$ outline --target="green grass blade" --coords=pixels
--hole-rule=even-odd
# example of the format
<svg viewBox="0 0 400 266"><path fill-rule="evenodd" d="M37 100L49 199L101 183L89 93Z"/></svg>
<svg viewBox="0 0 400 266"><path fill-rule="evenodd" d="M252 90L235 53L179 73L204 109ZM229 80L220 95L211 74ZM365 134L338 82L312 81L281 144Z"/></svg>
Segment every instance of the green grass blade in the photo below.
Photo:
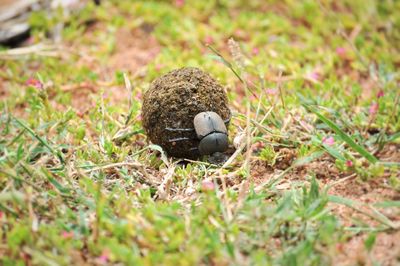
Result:
<svg viewBox="0 0 400 266"><path fill-rule="evenodd" d="M393 142L398 138L400 138L400 132L398 132L394 134L390 136L389 136L387 141L389 142Z"/></svg>
<svg viewBox="0 0 400 266"><path fill-rule="evenodd" d="M382 201L384 202L379 202L374 204L375 207L388 208L392 207L399 208L400 208L400 201Z"/></svg>
<svg viewBox="0 0 400 266"><path fill-rule="evenodd" d="M65 161L63 156L61 152L57 151L46 142L48 141L45 140L37 134L28 126L18 119L14 117L15 122L24 129L28 131L30 135L36 139L44 146L54 155L59 158L60 161L62 165L65 165Z"/></svg>
<svg viewBox="0 0 400 266"><path fill-rule="evenodd" d="M356 151L362 156L368 160L369 162L374 163L378 162L378 159L375 157L364 148L360 145L358 144L348 135L336 124L332 121L320 113L318 111L315 107L305 104L303 104L304 107L312 112L317 115L318 118L328 126L347 143L350 147Z"/></svg>

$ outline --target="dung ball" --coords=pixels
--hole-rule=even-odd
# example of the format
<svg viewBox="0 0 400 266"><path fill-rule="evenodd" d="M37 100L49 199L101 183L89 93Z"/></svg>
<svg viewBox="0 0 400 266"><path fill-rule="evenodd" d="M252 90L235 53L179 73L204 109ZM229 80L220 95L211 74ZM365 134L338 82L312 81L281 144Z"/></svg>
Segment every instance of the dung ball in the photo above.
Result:
<svg viewBox="0 0 400 266"><path fill-rule="evenodd" d="M174 70L158 78L151 83L150 87L144 94L142 109L142 120L144 129L146 134L152 143L160 145L168 155L173 157L194 159L200 156L198 146L200 141L195 132L193 120L196 115L202 112L216 112L228 125L231 114L229 108L226 94L222 86L208 74L198 68L188 67Z"/></svg>

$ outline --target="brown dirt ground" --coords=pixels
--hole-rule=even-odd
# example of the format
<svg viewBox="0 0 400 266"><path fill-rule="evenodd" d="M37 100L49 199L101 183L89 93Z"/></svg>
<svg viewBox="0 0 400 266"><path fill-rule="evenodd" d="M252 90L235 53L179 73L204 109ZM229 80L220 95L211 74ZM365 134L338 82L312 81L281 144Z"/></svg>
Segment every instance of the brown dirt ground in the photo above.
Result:
<svg viewBox="0 0 400 266"><path fill-rule="evenodd" d="M144 71L146 66L156 57L160 50L160 46L155 38L151 34L151 28L143 26L135 29L120 28L115 32L115 41L116 45L115 50L108 61L106 65L102 65L96 58L88 48L82 47L79 42L72 44L70 50L80 50L81 58L77 65L89 66L93 71L99 75L101 82L91 83L86 82L74 85L66 85L63 89L71 93L72 102L71 103L72 107L82 115L95 106L95 98L100 90L104 89L105 92L103 96L108 102L116 104L125 102L128 103L129 93L125 87L117 85L111 83L110 77L114 77L115 71L121 71L127 73L130 78ZM85 38L89 40L96 40L96 30L102 27L101 23L96 23L90 26L85 34ZM99 45L94 42L93 45Z"/></svg>
<svg viewBox="0 0 400 266"><path fill-rule="evenodd" d="M99 78L97 82L84 82L77 84L68 84L61 86L61 90L71 94L71 106L63 106L53 101L54 92L51 84L48 86L45 84L49 91L49 99L51 104L58 110L65 110L71 107L78 111L78 115L82 115L95 106L96 98L101 90L105 91L103 96L107 102L118 104L122 102L128 103L129 93L124 86L113 84L110 79L114 77L115 71L122 71L128 73L129 78L139 74L145 70L146 65L156 57L160 50L160 46L154 36L151 35L152 28L146 25L141 27L133 29L121 28L116 31L115 36L115 41L116 45L115 50L108 61L106 66L99 62L93 52L93 47L89 48L81 45L81 40L74 43L66 44L63 48L66 53L61 56L69 56L77 50L80 60L75 64L78 66L88 66L94 72L98 74ZM89 26L85 34L86 40L95 40L90 44L94 47L99 45L96 41L96 31L102 27L101 23L97 22ZM0 77L0 100L4 100L9 94L7 87L7 81ZM23 112L23 106L19 111Z"/></svg>
<svg viewBox="0 0 400 266"><path fill-rule="evenodd" d="M6 99L9 94L7 90L6 89L6 84L5 86L6 81L4 79L0 78L0 100ZM0 68L0 71L2 71L4 70Z"/></svg>
<svg viewBox="0 0 400 266"><path fill-rule="evenodd" d="M400 231L389 231L377 233L375 245L369 254L365 251L364 242L368 233L361 233L351 238L345 243L338 248L342 253L338 256L335 264L340 265L372 265L373 261L379 261L381 265L399 265L400 261ZM329 192L332 195L336 195L362 203L371 205L378 202L387 201L400 201L400 192L395 190L388 185L388 178L384 176L365 182L360 181L356 178L352 178L332 187ZM354 226L354 220L360 220L368 225L377 226L378 222L367 217L354 210L342 205L332 204L332 211L337 214L345 226ZM380 159L386 161L400 161L400 153L399 145L387 145L379 155ZM375 208L379 211L394 223L400 223L400 209L393 207L391 208ZM366 206L360 206L360 210L373 214L372 210Z"/></svg>
<svg viewBox="0 0 400 266"><path fill-rule="evenodd" d="M143 26L142 27L130 30L125 28L119 29L116 34L116 50L110 60L110 67L114 69L119 69L123 71L127 71L134 75L140 68L145 67L160 51L160 46L154 36L150 34L152 30L151 27Z"/></svg>

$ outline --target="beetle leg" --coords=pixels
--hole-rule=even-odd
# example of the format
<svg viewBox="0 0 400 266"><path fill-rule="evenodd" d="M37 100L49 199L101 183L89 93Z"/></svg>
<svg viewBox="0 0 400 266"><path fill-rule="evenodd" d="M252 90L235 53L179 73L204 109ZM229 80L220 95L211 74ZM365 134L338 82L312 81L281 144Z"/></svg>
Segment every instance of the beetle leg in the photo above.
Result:
<svg viewBox="0 0 400 266"><path fill-rule="evenodd" d="M232 114L230 113L228 118L223 121L226 126L229 124L232 117Z"/></svg>
<svg viewBox="0 0 400 266"><path fill-rule="evenodd" d="M194 128L172 128L169 127L165 128L166 130L174 132L189 132L194 131Z"/></svg>
<svg viewBox="0 0 400 266"><path fill-rule="evenodd" d="M191 138L185 137L181 137L179 138L170 139L167 141L172 142L183 141L187 140L191 140Z"/></svg>

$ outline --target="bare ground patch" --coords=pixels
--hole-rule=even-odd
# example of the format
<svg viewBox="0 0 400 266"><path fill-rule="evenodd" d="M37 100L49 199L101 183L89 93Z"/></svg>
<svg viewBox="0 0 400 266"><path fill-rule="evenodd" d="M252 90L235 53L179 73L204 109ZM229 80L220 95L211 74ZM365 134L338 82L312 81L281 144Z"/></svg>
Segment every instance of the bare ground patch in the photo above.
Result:
<svg viewBox="0 0 400 266"><path fill-rule="evenodd" d="M0 78L0 100L2 100L2 101L6 99L7 98L9 94L7 89L6 88L5 82L7 82L4 79ZM1 69L0 71L2 71Z"/></svg>
<svg viewBox="0 0 400 266"><path fill-rule="evenodd" d="M154 59L160 50L160 46L154 36L151 35L151 28L147 27L142 27L133 29L122 28L117 31L115 35L116 41L116 47L115 52L110 59L110 68L117 69L133 74L143 68Z"/></svg>
<svg viewBox="0 0 400 266"><path fill-rule="evenodd" d="M84 82L79 84L70 84L63 87L63 90L71 94L71 105L79 114L83 114L95 106L94 96L99 94L100 91L104 91L103 97L110 103L114 105L118 105L128 102L129 93L125 87L120 85L114 84L113 80L116 71L126 72L131 76L145 70L146 66L155 58L161 49L156 39L151 34L151 30L142 27L133 29L121 28L116 31L114 36L116 45L114 50L107 62L102 64L88 47L82 47L79 42L72 45L72 49L77 50L81 57L77 65L88 67L99 76L98 81L92 83L88 82ZM96 32L102 27L101 23L97 23L89 28L85 34L85 38L91 41L94 46L101 45L96 42Z"/></svg>
<svg viewBox="0 0 400 266"><path fill-rule="evenodd" d="M341 173L336 167L333 159L330 156L326 155L306 165L295 168L286 174L282 183L277 186L278 189L289 189L298 181L305 181L310 175L314 175L323 187L329 186L328 194L342 197L351 200L356 204L355 209L339 204L329 203L329 207L345 227L371 226L376 227L380 225L378 221L367 214L375 215L374 210L378 211L384 215L394 223L400 223L400 209L395 207L382 207L376 206L373 204L389 201L396 201L400 200L400 192L394 189L389 183L389 177L390 173L385 173L384 176L366 181L360 180L355 174L347 173ZM400 258L400 245L399 241L400 235L398 230L385 230L387 231L377 233L375 244L369 254L364 246L369 233L361 232L349 238L343 243L337 246L337 252L339 256L335 257L334 265L373 265L374 260L380 262L380 265L398 265ZM288 168L295 156L289 149L282 149L280 152L282 153L281 160L277 162L275 166L270 166L265 162L257 159L252 162L251 172L256 185L265 183L278 173ZM399 145L391 144L385 146L383 150L376 155L383 161L399 162L400 158Z"/></svg>
<svg viewBox="0 0 400 266"><path fill-rule="evenodd" d="M352 238L347 242L338 246L338 255L333 263L335 265L345 266L356 265L375 265L374 262L379 262L378 265L389 266L399 265L400 255L400 247L399 243L400 235L400 231L395 232L383 232L377 234L374 247L372 248L371 252L367 253L365 246L365 241L367 237L367 234L361 234Z"/></svg>

